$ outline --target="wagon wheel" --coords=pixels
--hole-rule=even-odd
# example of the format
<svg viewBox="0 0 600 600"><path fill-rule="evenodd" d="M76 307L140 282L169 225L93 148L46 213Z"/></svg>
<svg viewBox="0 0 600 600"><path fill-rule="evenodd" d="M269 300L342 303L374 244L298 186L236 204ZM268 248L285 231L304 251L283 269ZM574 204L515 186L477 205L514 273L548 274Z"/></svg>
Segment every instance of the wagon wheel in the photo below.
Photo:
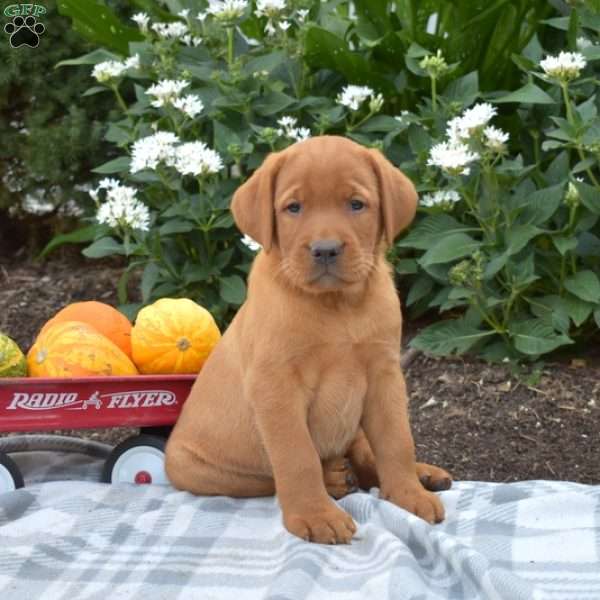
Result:
<svg viewBox="0 0 600 600"><path fill-rule="evenodd" d="M164 452L166 441L163 437L143 434L128 438L114 448L105 463L102 475L102 481L108 483L127 483L169 485L165 471L164 464L165 456Z"/></svg>
<svg viewBox="0 0 600 600"><path fill-rule="evenodd" d="M13 491L24 486L24 480L19 468L13 460L7 455L1 452L0 453L0 494L6 492Z"/></svg>

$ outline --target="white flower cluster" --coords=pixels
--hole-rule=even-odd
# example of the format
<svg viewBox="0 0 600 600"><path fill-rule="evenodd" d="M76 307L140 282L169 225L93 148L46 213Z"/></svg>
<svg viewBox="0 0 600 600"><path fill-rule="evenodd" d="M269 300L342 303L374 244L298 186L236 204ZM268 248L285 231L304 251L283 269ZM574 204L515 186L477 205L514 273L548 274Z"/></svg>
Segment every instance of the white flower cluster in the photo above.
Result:
<svg viewBox="0 0 600 600"><path fill-rule="evenodd" d="M153 85L146 90L146 95L155 96L156 99L151 102L152 106L158 108L172 103L187 86L189 86L189 82L184 80L160 80L159 83Z"/></svg>
<svg viewBox="0 0 600 600"><path fill-rule="evenodd" d="M306 9L297 9L296 13L297 17L299 23L304 23L310 11Z"/></svg>
<svg viewBox="0 0 600 600"><path fill-rule="evenodd" d="M92 75L99 83L105 83L111 80L116 79L122 76L124 72L130 69L139 69L140 65L139 55L137 54L121 62L122 61L111 60L102 62L95 65L92 71Z"/></svg>
<svg viewBox="0 0 600 600"><path fill-rule="evenodd" d="M229 21L239 18L244 14L247 8L248 4L247 0L209 0L209 4L207 12L212 15L218 20Z"/></svg>
<svg viewBox="0 0 600 600"><path fill-rule="evenodd" d="M549 56L540 62L541 67L548 76L561 82L567 82L576 79L587 64L585 58L581 53L575 52L567 52L561 51L558 56Z"/></svg>
<svg viewBox="0 0 600 600"><path fill-rule="evenodd" d="M484 144L491 150L497 153L505 152L504 151L506 147L505 145L509 138L509 134L491 125L484 128L483 132L484 140Z"/></svg>
<svg viewBox="0 0 600 600"><path fill-rule="evenodd" d="M241 240L249 249L255 252L259 251L263 247L248 235L246 234Z"/></svg>
<svg viewBox="0 0 600 600"><path fill-rule="evenodd" d="M428 165L440 167L443 170L452 175L468 175L470 172L469 164L477 160L479 156L477 153L470 151L469 147L463 143L442 142L434 146L430 150L430 156L427 162Z"/></svg>
<svg viewBox="0 0 600 600"><path fill-rule="evenodd" d="M277 130L277 134L280 136L287 137L298 142L305 140L311 137L311 133L309 129L305 127L297 127L297 118L290 116L283 116L276 122L281 126Z"/></svg>
<svg viewBox="0 0 600 600"><path fill-rule="evenodd" d="M209 148L202 142L198 141L183 144L175 148L174 157L172 164L178 172L184 175L202 176L218 173L224 166L220 155L215 151Z"/></svg>
<svg viewBox="0 0 600 600"><path fill-rule="evenodd" d="M106 224L112 228L120 227L148 231L150 223L150 212L146 205L136 198L137 190L131 187L122 185L115 179L106 178L100 182L98 188L89 191L90 196L98 203L99 190L106 190L105 201L99 207L96 216L97 221L101 224Z"/></svg>
<svg viewBox="0 0 600 600"><path fill-rule="evenodd" d="M157 108L169 105L173 106L191 118L193 118L203 110L204 106L201 100L197 95L189 94L183 97L179 97L182 91L189 86L189 82L184 80L161 80L146 90L146 94L156 98L150 104Z"/></svg>
<svg viewBox="0 0 600 600"><path fill-rule="evenodd" d="M189 33L181 37L181 41L188 46L192 46L196 47L200 45L201 44L203 40L201 37L197 36L193 36Z"/></svg>
<svg viewBox="0 0 600 600"><path fill-rule="evenodd" d="M493 126L489 125L489 121L497 114L497 109L487 103L481 103L467 110L461 115L453 119L448 123L447 132L448 141L432 146L427 164L439 167L450 175L467 175L471 172L468 165L480 158L479 152L471 147L479 147L497 154L504 153L509 137L507 133Z"/></svg>
<svg viewBox="0 0 600 600"><path fill-rule="evenodd" d="M440 190L430 194L425 194L420 201L421 205L428 208L435 207L439 207L445 210L450 210L455 203L459 202L461 198L457 191L451 190Z"/></svg>
<svg viewBox="0 0 600 600"><path fill-rule="evenodd" d="M143 34L148 32L148 27L150 20L149 14L142 12L133 15L132 20L137 24Z"/></svg>
<svg viewBox="0 0 600 600"><path fill-rule="evenodd" d="M163 39L179 39L185 44L189 46L199 46L202 42L202 37L194 36L190 33L186 24L180 22L162 23L151 24L151 28ZM149 30L150 18L147 13L140 12L135 14L132 18L138 25L142 33L147 33ZM177 15L187 20L190 14L189 9L183 9Z"/></svg>
<svg viewBox="0 0 600 600"><path fill-rule="evenodd" d="M581 36L576 38L576 44L577 50L581 51L591 47L595 45L592 41L585 37Z"/></svg>
<svg viewBox="0 0 600 600"><path fill-rule="evenodd" d="M132 158L130 168L131 174L146 169L156 169L160 162L169 163L174 155L174 146L180 141L177 135L170 132L160 131L153 135L142 138L138 140L133 144L132 151Z"/></svg>
<svg viewBox="0 0 600 600"><path fill-rule="evenodd" d="M258 17L267 17L267 23L265 26L265 33L270 36L276 35L277 30L275 22L281 30L285 32L291 27L291 23L283 18L283 13L286 9L286 0L257 0L256 5L256 9L254 14Z"/></svg>
<svg viewBox="0 0 600 600"><path fill-rule="evenodd" d="M370 98L369 109L372 112L376 112L380 110L383 104L383 98L382 94L375 94L374 90L367 86L347 85L338 96L336 100L339 104L347 107L351 110L356 111L360 108L363 103Z"/></svg>
<svg viewBox="0 0 600 600"><path fill-rule="evenodd" d="M265 16L270 19L272 18L276 18L280 13L286 9L286 4L285 0L257 0L256 5L255 16L260 17Z"/></svg>
<svg viewBox="0 0 600 600"><path fill-rule="evenodd" d="M459 143L464 142L468 142L472 137L477 135L497 113L496 108L487 103L482 103L468 109L460 116L453 119L448 123L447 134L451 142Z"/></svg>
<svg viewBox="0 0 600 600"><path fill-rule="evenodd" d="M189 94L180 98L175 98L172 102L173 106L191 118L193 118L204 110L204 105L198 96L193 94Z"/></svg>
<svg viewBox="0 0 600 600"><path fill-rule="evenodd" d="M218 173L223 167L223 163L219 154L206 146L203 142L192 142L180 144L180 138L171 132L158 132L153 135L137 140L132 146L132 157L130 169L131 173L136 173L145 169L156 169L161 162L168 166L173 167L182 175L200 176Z"/></svg>
<svg viewBox="0 0 600 600"><path fill-rule="evenodd" d="M160 37L164 39L180 39L189 33L187 25L179 21L167 23L158 22L151 25L151 27L158 35Z"/></svg>

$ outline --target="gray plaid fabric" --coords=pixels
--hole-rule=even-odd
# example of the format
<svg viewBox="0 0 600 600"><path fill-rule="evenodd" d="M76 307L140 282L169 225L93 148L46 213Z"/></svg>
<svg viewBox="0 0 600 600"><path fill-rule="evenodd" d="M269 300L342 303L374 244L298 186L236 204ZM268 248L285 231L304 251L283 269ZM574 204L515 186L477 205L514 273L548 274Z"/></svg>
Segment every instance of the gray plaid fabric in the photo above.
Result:
<svg viewBox="0 0 600 600"><path fill-rule="evenodd" d="M460 482L442 496L448 515L444 524L433 526L378 498L376 492L351 494L338 503L354 517L359 527L355 541L346 547L309 544L289 535L282 526L280 510L274 498L240 500L221 497L197 497L161 486L106 485L91 481L65 481L75 471L80 479L97 479L100 462L61 456L60 463L68 468L61 480L56 466L25 474L32 484L21 490L0 495L0 599L5 600L151 600L155 599L234 600L484 599L529 600L547 599L600 600L600 486L541 481L506 484ZM28 457L18 456L22 468Z"/></svg>

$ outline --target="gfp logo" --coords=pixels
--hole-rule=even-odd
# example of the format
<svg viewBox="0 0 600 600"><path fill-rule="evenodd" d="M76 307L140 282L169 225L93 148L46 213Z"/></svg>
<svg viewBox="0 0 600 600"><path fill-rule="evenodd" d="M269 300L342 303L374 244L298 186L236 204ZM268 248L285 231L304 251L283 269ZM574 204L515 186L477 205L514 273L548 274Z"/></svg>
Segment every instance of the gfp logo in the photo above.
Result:
<svg viewBox="0 0 600 600"><path fill-rule="evenodd" d="M4 26L4 32L10 36L10 45L14 48L18 48L25 45L35 49L39 45L40 37L45 31L45 26L37 20L39 16L46 14L46 9L44 6L35 4L14 4L7 6L4 10L4 15L13 19Z"/></svg>

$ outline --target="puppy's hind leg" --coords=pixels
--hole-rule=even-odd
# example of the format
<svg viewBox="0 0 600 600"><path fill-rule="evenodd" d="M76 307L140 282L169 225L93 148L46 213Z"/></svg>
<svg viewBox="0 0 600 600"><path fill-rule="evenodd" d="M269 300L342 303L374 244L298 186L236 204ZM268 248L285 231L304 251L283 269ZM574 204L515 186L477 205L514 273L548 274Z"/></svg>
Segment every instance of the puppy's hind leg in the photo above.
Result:
<svg viewBox="0 0 600 600"><path fill-rule="evenodd" d="M358 490L358 480L350 462L347 458L342 457L323 461L323 474L325 486L329 495L336 499L339 499Z"/></svg>
<svg viewBox="0 0 600 600"><path fill-rule="evenodd" d="M235 497L254 497L271 496L275 494L275 485L272 477L247 474L217 467L204 461L198 453L188 448L185 443L179 444L169 441L166 451L165 469L168 477L174 487L183 491L187 491L196 495L221 495Z"/></svg>
<svg viewBox="0 0 600 600"><path fill-rule="evenodd" d="M352 468L357 477L360 488L368 490L372 487L378 487L380 484L375 463L375 458L372 450L362 428L360 428L355 439L348 450L347 455L352 464ZM424 463L416 463L416 469L417 475L424 488L430 491L443 491L449 489L452 484L452 477L447 471L436 466Z"/></svg>

